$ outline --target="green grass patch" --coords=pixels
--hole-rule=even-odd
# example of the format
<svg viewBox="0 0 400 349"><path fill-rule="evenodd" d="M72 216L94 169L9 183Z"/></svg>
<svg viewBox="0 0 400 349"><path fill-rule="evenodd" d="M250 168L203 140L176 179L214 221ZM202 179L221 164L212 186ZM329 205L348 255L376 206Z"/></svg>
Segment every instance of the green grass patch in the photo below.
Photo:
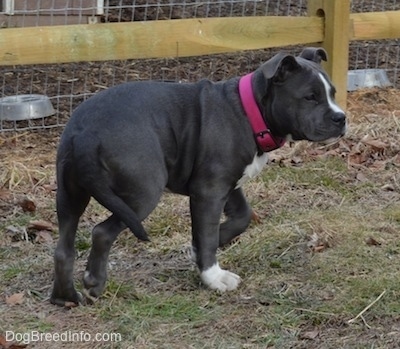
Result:
<svg viewBox="0 0 400 349"><path fill-rule="evenodd" d="M186 294L155 294L143 295L133 294L132 290L127 289L123 290L118 286L118 296L112 303L112 312L108 306L106 301L103 302L103 307L100 314L104 320L117 320L118 326L114 329L122 334L125 339L134 341L141 336L159 332L161 326L164 331L171 332L177 330L184 331L197 326L204 326L210 319L210 311L203 306L200 299L196 298L196 294L189 296ZM124 299L120 297L129 295L130 299Z"/></svg>
<svg viewBox="0 0 400 349"><path fill-rule="evenodd" d="M384 214L387 219L393 222L398 223L400 224L400 204L393 204L391 205L390 205L384 209Z"/></svg>
<svg viewBox="0 0 400 349"><path fill-rule="evenodd" d="M28 271L29 267L25 264L20 262L14 262L2 268L2 280L6 282L7 281L11 281L11 280Z"/></svg>

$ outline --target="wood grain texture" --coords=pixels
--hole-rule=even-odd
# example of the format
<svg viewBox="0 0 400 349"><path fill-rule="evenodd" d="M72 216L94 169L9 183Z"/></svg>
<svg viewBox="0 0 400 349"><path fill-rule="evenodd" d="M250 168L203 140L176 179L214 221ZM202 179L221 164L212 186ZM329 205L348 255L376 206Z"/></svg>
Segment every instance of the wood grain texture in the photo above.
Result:
<svg viewBox="0 0 400 349"><path fill-rule="evenodd" d="M350 39L353 40L368 40L391 39L396 39L400 38L400 11L388 11L382 12L359 13L350 15L351 24Z"/></svg>
<svg viewBox="0 0 400 349"><path fill-rule="evenodd" d="M304 44L321 41L323 37L323 19L316 17L267 17L216 18L156 21L59 26L0 29L0 65L44 64L89 61L97 61L127 59L176 57L204 55L298 44Z"/></svg>

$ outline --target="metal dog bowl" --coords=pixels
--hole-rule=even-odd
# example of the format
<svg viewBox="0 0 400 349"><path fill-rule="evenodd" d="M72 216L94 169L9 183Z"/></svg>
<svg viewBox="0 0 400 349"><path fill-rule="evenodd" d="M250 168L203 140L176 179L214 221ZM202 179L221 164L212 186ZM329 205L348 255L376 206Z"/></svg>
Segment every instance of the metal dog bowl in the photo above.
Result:
<svg viewBox="0 0 400 349"><path fill-rule="evenodd" d="M392 85L388 78L385 69L361 69L357 70L350 70L348 73L348 78L347 91L353 91L364 88L379 87L387 87Z"/></svg>
<svg viewBox="0 0 400 349"><path fill-rule="evenodd" d="M16 121L20 120L35 119L49 116L54 114L55 111L48 97L44 95L32 94L28 94L22 95L11 96L0 98L0 120Z"/></svg>

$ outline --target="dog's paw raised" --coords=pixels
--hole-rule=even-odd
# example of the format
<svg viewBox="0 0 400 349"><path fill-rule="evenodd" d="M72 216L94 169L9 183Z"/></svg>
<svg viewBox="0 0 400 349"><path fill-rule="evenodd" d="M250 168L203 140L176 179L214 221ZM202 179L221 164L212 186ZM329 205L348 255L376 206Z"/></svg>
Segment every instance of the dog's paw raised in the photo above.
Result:
<svg viewBox="0 0 400 349"><path fill-rule="evenodd" d="M101 277L95 278L89 271L85 271L83 279L84 287L84 295L89 302L90 303L94 303L94 300L98 298L102 293L105 287L106 276L104 275Z"/></svg>
<svg viewBox="0 0 400 349"><path fill-rule="evenodd" d="M212 289L217 290L221 292L230 291L236 289L240 283L241 279L239 276L233 273L226 270L221 269L217 263L208 269L202 271L201 276L203 283Z"/></svg>

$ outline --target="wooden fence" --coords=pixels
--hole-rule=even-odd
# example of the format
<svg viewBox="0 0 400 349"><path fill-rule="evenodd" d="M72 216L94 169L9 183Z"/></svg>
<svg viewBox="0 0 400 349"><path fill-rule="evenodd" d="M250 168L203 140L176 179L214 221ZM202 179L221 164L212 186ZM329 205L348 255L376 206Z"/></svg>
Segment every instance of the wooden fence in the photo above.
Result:
<svg viewBox="0 0 400 349"><path fill-rule="evenodd" d="M0 65L44 64L74 62L148 58L195 56L292 45L322 45L328 51L329 61L325 66L338 90L337 100L345 108L346 96L349 42L355 40L371 40L400 38L400 11L377 12L350 14L350 0L308 0L308 16L291 17L279 16L192 19L77 25L0 29Z"/></svg>

